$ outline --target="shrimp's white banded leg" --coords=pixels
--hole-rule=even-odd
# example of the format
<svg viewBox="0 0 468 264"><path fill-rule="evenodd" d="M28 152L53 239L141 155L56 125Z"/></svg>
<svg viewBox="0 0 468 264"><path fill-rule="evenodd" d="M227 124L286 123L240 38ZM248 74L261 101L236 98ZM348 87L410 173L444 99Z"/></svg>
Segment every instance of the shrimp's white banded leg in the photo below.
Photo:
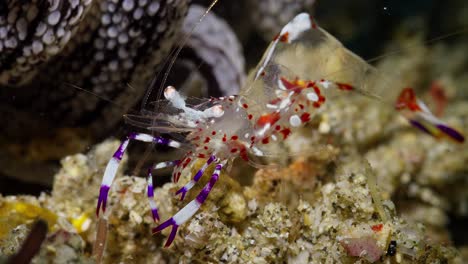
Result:
<svg viewBox="0 0 468 264"><path fill-rule="evenodd" d="M197 195L196 199L193 200L185 206L172 217L158 226L152 229L153 234L159 232L168 227L172 225L172 229L165 246L166 247L170 246L174 239L177 233L178 227L187 221L199 210L201 206L205 201L219 177L221 169L225 165L226 161L222 161L216 165L215 169L211 177L209 182L205 185L201 192Z"/></svg>
<svg viewBox="0 0 468 264"><path fill-rule="evenodd" d="M96 210L96 214L98 217L101 207L104 213L106 209L108 193L111 185L114 179L121 161L130 141L135 140L145 142L151 142L176 148L180 147L182 143L161 137L156 137L148 134L138 133L130 133L127 137L121 144L108 163L105 170L103 179L101 184L97 207Z"/></svg>
<svg viewBox="0 0 468 264"><path fill-rule="evenodd" d="M214 161L216 160L216 157L213 155L209 157L209 158L203 166L199 170L195 175L192 180L185 185L176 192L176 195L181 194L181 198L179 199L183 200L184 199L186 194L200 179L203 175L208 166Z"/></svg>
<svg viewBox="0 0 468 264"><path fill-rule="evenodd" d="M176 165L181 161L177 160L173 160L175 161L170 161L160 162L152 166L148 169L147 182L147 195L152 215L154 222L159 221L159 216L157 206L154 200L154 195L153 178L152 171Z"/></svg>

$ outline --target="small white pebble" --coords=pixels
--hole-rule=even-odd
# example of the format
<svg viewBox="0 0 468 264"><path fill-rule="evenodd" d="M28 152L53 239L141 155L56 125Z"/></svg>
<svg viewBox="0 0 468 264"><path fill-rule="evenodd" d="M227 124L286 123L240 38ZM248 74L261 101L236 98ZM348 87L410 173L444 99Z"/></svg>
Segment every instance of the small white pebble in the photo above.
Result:
<svg viewBox="0 0 468 264"><path fill-rule="evenodd" d="M322 134L326 134L330 132L331 128L328 122L321 122L319 125L319 132Z"/></svg>

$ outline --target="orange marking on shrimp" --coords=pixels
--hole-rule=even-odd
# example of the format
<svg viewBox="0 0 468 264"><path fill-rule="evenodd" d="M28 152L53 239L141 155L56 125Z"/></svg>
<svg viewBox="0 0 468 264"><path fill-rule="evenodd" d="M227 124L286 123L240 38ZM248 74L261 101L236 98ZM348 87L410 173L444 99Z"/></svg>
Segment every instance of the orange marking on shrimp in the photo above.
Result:
<svg viewBox="0 0 468 264"><path fill-rule="evenodd" d="M276 123L280 118L280 113L276 112L272 112L274 113L263 114L262 117L261 115L257 121L257 125L262 127L268 124L272 125Z"/></svg>
<svg viewBox="0 0 468 264"><path fill-rule="evenodd" d="M285 32L287 33L282 34L280 37L279 41L284 42L289 42L289 32Z"/></svg>

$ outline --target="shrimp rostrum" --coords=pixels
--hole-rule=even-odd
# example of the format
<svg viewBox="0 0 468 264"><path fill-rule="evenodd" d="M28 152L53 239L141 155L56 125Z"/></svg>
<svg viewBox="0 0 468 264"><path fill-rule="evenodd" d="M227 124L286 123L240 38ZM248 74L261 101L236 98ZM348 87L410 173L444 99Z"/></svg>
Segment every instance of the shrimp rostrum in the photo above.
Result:
<svg viewBox="0 0 468 264"><path fill-rule="evenodd" d="M147 179L147 194L154 222L159 221L157 206L153 198L152 170L173 166L173 181L177 183L184 168L191 165L196 159L206 159L205 163L187 184L176 192L183 200L192 187L196 185L210 165L214 164L215 168L209 180L198 195L173 216L153 229L154 234L168 227L172 229L165 246L169 246L175 238L179 226L185 223L199 210L218 180L221 171L226 164L239 157L246 161L255 156L264 156L264 146L276 141L285 140L296 128L308 123L313 116L323 111L323 105L332 102L334 97L354 93L378 100L402 113L415 127L435 137L446 137L458 142L464 142L463 135L434 116L420 100L416 98L413 91L407 87L401 94L395 93L395 99L382 99L377 95L378 89L391 89L380 82L381 75L371 66L348 50L337 40L317 25L308 14L304 13L298 15L284 27L271 43L257 67L249 77L246 84L239 95L207 99L203 103L192 106L188 105L185 98L173 87L169 86L164 91L168 112L155 114L145 126L151 131L164 132L183 132L186 136L184 142L144 133L130 133L116 151L106 167L100 191L96 214L106 210L107 196L121 160L130 141L140 141L188 150L181 159L157 163L150 168ZM333 67L338 64L351 71L337 72ZM133 120L140 125L146 123Z"/></svg>

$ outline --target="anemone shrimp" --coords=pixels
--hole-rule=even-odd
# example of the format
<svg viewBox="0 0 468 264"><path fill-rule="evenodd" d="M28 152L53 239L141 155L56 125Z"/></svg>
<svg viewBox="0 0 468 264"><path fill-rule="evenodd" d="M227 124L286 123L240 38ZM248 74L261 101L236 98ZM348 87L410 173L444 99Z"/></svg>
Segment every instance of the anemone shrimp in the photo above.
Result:
<svg viewBox="0 0 468 264"><path fill-rule="evenodd" d="M245 86L239 95L208 99L199 104L189 105L184 97L171 85L164 90L164 96L167 101L167 113L158 113L150 117L146 126L150 131L165 132L178 132L186 134L184 142L143 133L130 133L110 159L104 173L99 195L96 213L105 212L108 194L120 163L130 141L139 141L172 147L189 149L181 159L157 163L149 169L147 180L147 194L154 222L159 221L158 209L153 199L154 195L152 176L152 170L173 167L173 181L177 182L181 176L182 170L198 159L206 159L204 164L188 183L176 192L183 199L205 174L205 170L214 163L215 169L208 182L197 196L174 215L153 229L153 234L168 228L172 229L165 245L169 247L175 238L178 228L196 214L219 179L221 170L229 163L239 157L248 162L252 156L261 156L265 155L263 147L273 142L285 140L297 128L309 123L314 115L321 113L324 104L330 104L335 97L355 93L380 101L385 105L396 108L415 127L437 138L448 138L460 143L464 142L464 135L434 116L423 102L416 97L412 89L406 88L393 100L380 98L374 92L381 76L374 68L348 50L337 40L316 24L312 17L302 12L286 25L270 44L257 67L249 77ZM338 63L354 69L351 74L334 77L329 68ZM312 50L321 50L311 59L303 55ZM393 89L398 86L393 81L392 86L385 86L380 89ZM133 117L128 116L136 122L145 123Z"/></svg>

